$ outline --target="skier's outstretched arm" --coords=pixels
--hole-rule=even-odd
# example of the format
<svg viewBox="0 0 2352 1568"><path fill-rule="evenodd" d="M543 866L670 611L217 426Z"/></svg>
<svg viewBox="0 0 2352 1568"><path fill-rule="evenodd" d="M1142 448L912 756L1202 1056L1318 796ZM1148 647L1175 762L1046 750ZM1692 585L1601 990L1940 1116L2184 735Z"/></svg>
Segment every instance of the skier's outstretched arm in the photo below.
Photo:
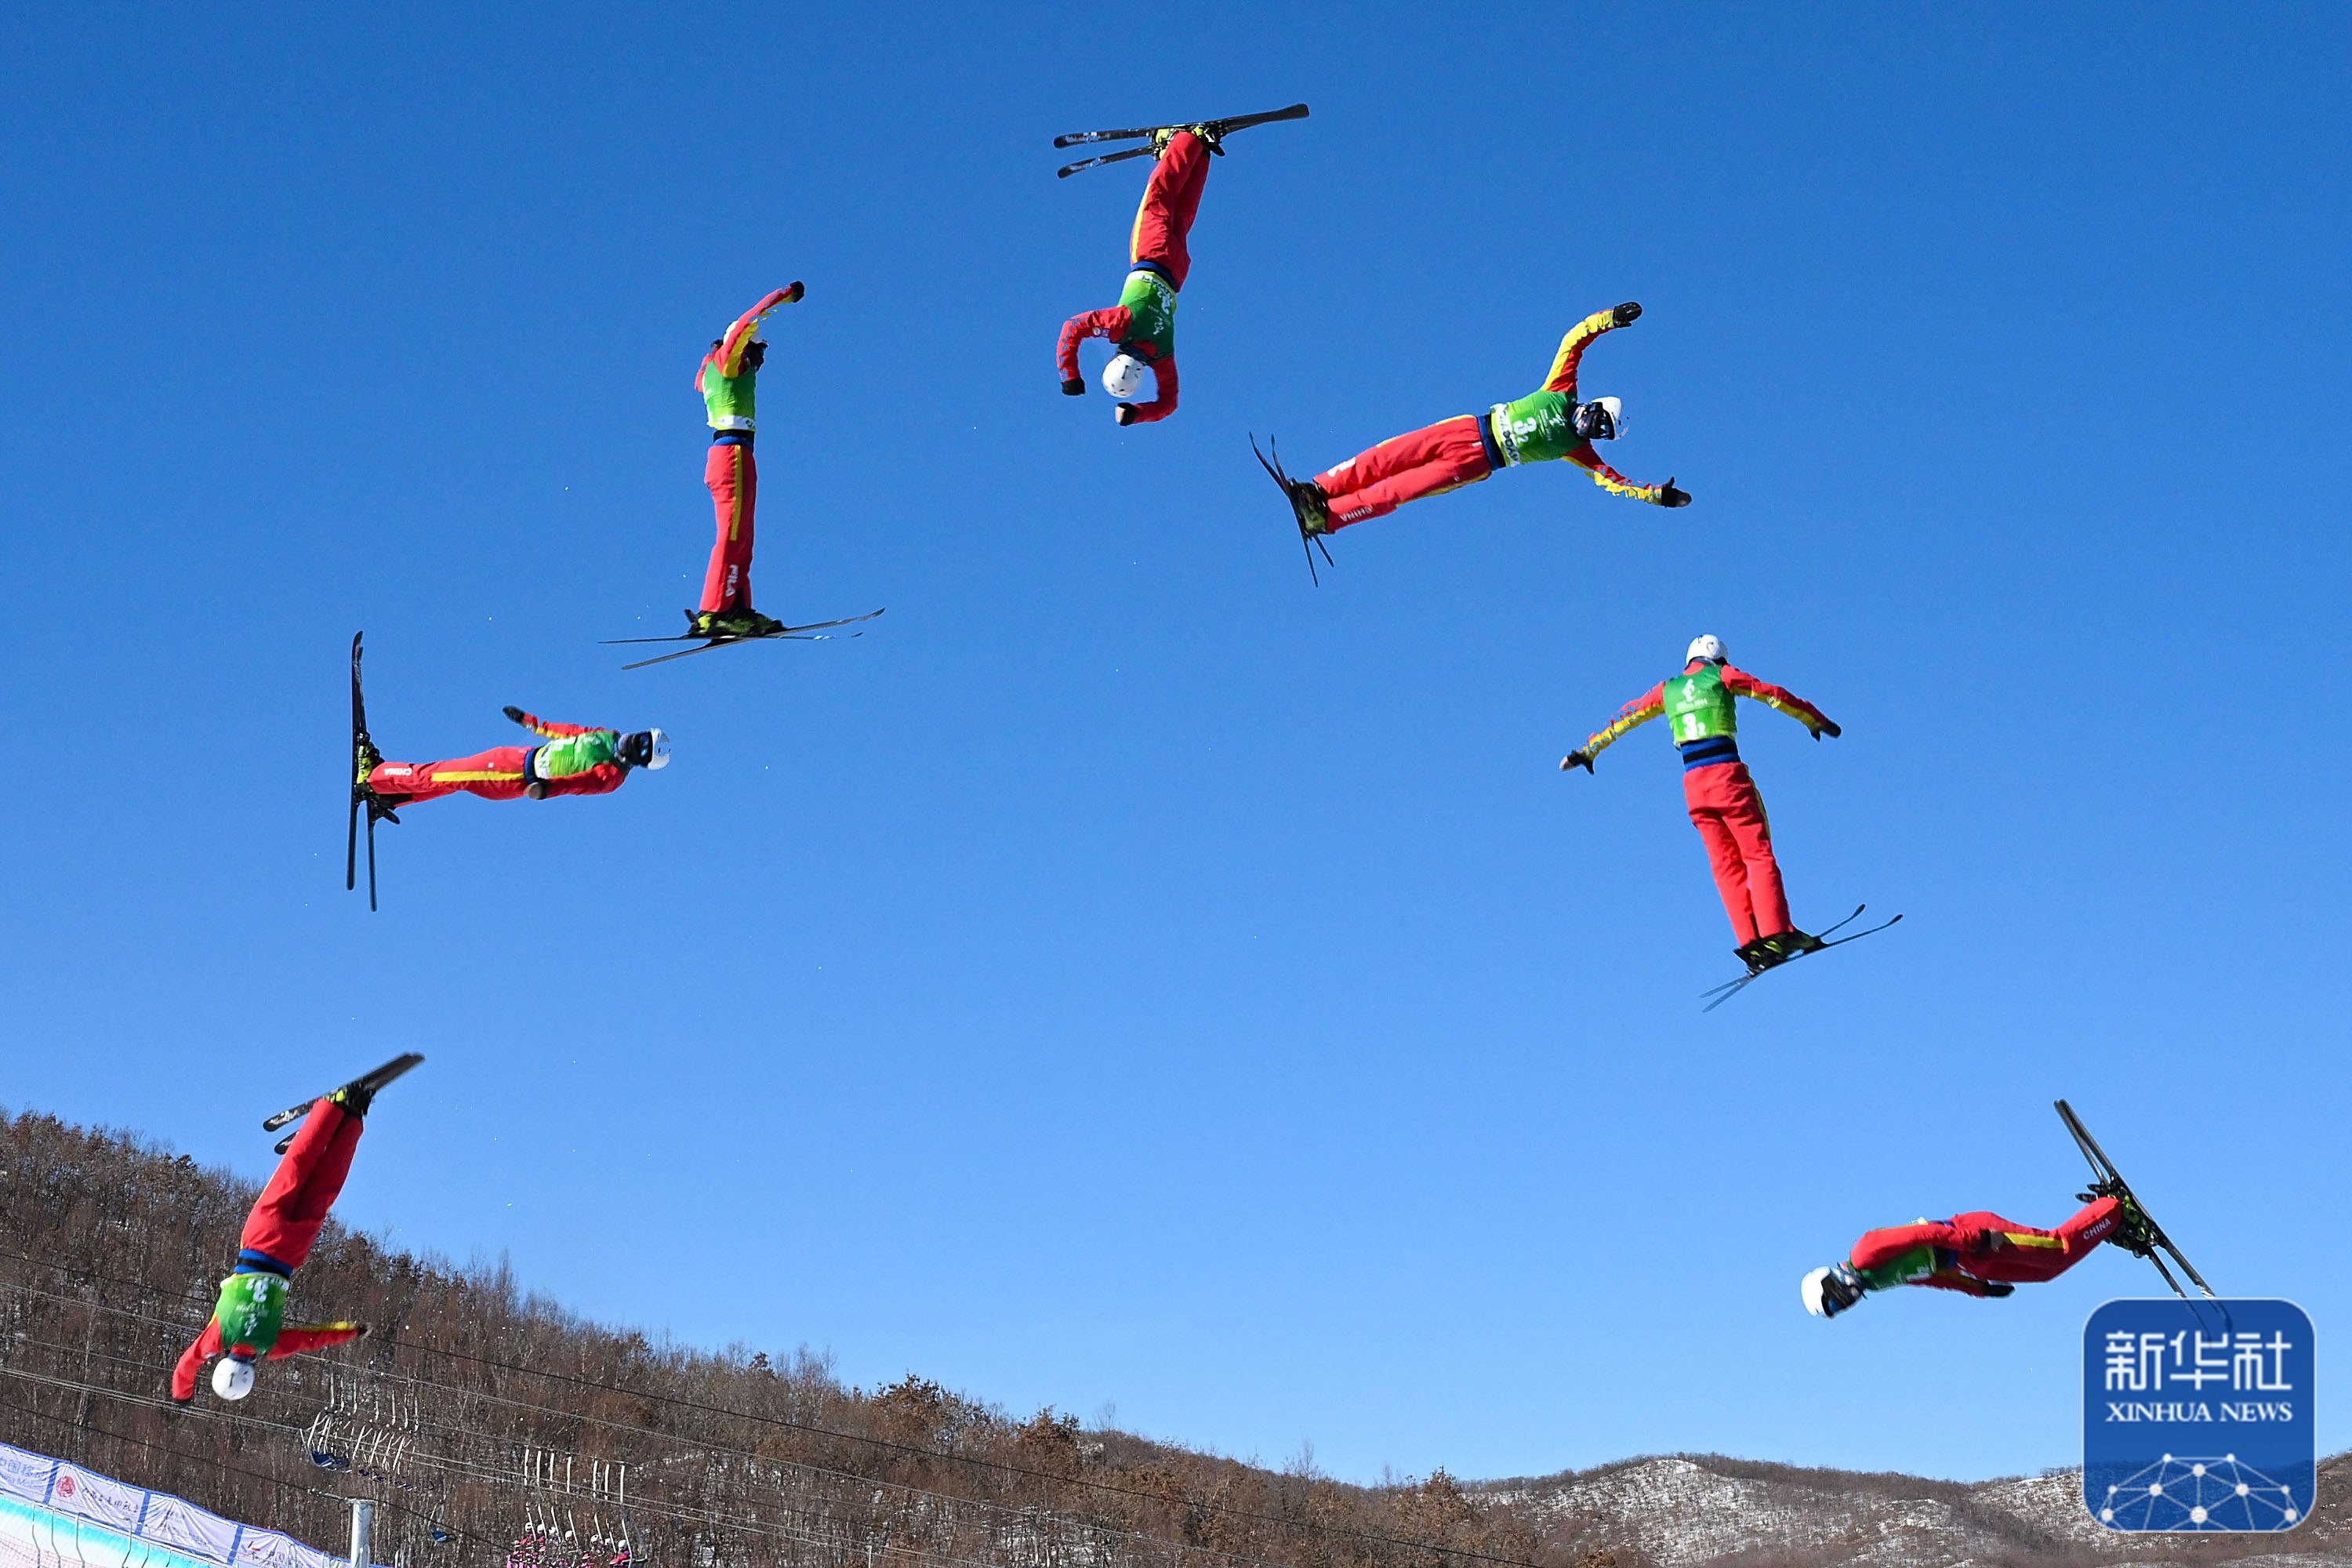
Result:
<svg viewBox="0 0 2352 1568"><path fill-rule="evenodd" d="M804 290L802 282L794 281L787 289L772 290L735 321L722 337L717 354L720 374L732 377L741 374L744 353L768 314L783 303L796 301L803 296Z"/></svg>
<svg viewBox="0 0 2352 1568"><path fill-rule="evenodd" d="M1804 724L1817 741L1824 732L1833 738L1842 734L1840 727L1811 705L1789 691L1726 664L1720 672L1725 687L1736 695L1759 701Z"/></svg>
<svg viewBox="0 0 2352 1568"><path fill-rule="evenodd" d="M509 720L544 737L558 739L590 733L601 727L574 725L545 721L509 704L502 710Z"/></svg>
<svg viewBox="0 0 2352 1568"><path fill-rule="evenodd" d="M1057 363L1065 395L1082 395L1087 388L1078 368L1078 346L1087 338L1100 336L1118 341L1125 336L1131 323L1130 311L1124 306L1114 307L1085 312L1071 318L1062 328L1057 348Z"/></svg>
<svg viewBox="0 0 2352 1568"><path fill-rule="evenodd" d="M285 1325L265 1359L274 1359L329 1347L365 1336L370 1327L363 1323L341 1321L324 1324Z"/></svg>
<svg viewBox="0 0 2352 1568"><path fill-rule="evenodd" d="M1643 313L1640 304L1629 301L1614 308L1595 312L1573 326L1562 340L1542 390L1575 395L1581 355L1593 340L1614 328L1630 324Z"/></svg>
<svg viewBox="0 0 2352 1568"><path fill-rule="evenodd" d="M1178 374L1174 357L1171 354L1153 363L1150 367L1155 382L1155 397L1150 404L1120 404L1117 416L1118 424L1125 425L1152 422L1165 418L1176 411L1178 400Z"/></svg>
<svg viewBox="0 0 2352 1568"><path fill-rule="evenodd" d="M199 1372L207 1361L224 1352L218 1322L215 1319L207 1322L203 1333L182 1353L174 1366L171 1382L172 1399L185 1404L194 1398Z"/></svg>
<svg viewBox="0 0 2352 1568"><path fill-rule="evenodd" d="M1582 748L1564 758L1560 765L1563 772L1578 765L1591 773L1593 759L1598 753L1643 723L1661 715L1664 710L1664 685L1663 681L1642 696L1624 705L1610 725L1590 736Z"/></svg>
<svg viewBox="0 0 2352 1568"><path fill-rule="evenodd" d="M1689 494L1677 489L1672 478L1659 485L1645 486L1637 484L1619 473L1601 458L1591 441L1585 441L1562 455L1565 459L1585 469L1599 486L1611 493L1661 506L1678 507L1689 504Z"/></svg>

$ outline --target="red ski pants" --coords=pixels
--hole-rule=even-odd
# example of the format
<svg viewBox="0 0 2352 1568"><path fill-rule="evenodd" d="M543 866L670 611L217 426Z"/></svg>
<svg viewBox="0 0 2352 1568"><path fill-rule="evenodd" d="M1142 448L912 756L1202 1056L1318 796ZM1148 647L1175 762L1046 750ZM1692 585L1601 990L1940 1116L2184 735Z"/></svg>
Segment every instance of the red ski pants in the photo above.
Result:
<svg viewBox="0 0 2352 1568"><path fill-rule="evenodd" d="M1851 1253L1851 1264L1859 1270L1881 1267L1921 1244L1952 1247L1953 1232L1999 1235L1998 1245L1954 1247L1961 1270L1979 1279L2034 1284L2054 1279L2090 1254L2111 1233L2119 1204L2115 1198L2099 1198L2083 1208L2054 1231L2022 1226L1990 1212L1979 1211L1954 1215L1948 1222L1887 1228L1865 1233Z"/></svg>
<svg viewBox="0 0 2352 1568"><path fill-rule="evenodd" d="M753 527L757 483L756 464L750 443L720 442L710 446L706 463L706 485L712 496L718 534L709 563L699 610L712 612L751 607L750 572L753 550Z"/></svg>
<svg viewBox="0 0 2352 1568"><path fill-rule="evenodd" d="M1317 477L1316 482L1328 495L1330 524L1334 529L1391 513L1402 504L1442 493L1486 478L1492 472L1477 416L1463 416L1389 439Z"/></svg>
<svg viewBox="0 0 2352 1568"><path fill-rule="evenodd" d="M304 1263L345 1181L363 1127L362 1121L323 1098L315 1102L250 1214L240 1237L240 1249L262 1253L290 1271Z"/></svg>
<svg viewBox="0 0 2352 1568"><path fill-rule="evenodd" d="M1744 762L1726 762L1685 770L1683 779L1688 814L1705 843L1719 894L1739 945L1791 929L1792 924L1772 844L1765 806Z"/></svg>
<svg viewBox="0 0 2352 1568"><path fill-rule="evenodd" d="M1206 145L1190 132L1179 132L1172 137L1156 163L1139 209L1131 235L1130 261L1150 262L1165 270L1172 286L1181 293L1190 271L1188 239L1204 185L1211 155Z"/></svg>
<svg viewBox="0 0 2352 1568"><path fill-rule="evenodd" d="M370 774L368 784L381 795L407 797L411 801L427 800L463 791L493 800L521 798L527 789L526 763L534 747L498 747L469 757L419 764L388 762L380 763Z"/></svg>

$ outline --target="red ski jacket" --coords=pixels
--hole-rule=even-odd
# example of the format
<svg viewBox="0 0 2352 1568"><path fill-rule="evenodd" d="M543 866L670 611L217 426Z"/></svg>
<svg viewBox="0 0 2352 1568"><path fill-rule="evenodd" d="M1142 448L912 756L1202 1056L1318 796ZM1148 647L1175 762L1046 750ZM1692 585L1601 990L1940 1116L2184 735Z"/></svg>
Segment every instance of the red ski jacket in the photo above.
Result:
<svg viewBox="0 0 2352 1568"><path fill-rule="evenodd" d="M563 771L570 759L551 753L562 752L561 747L541 748L541 764L534 769L534 782L542 786L544 796L583 795L609 793L619 788L631 770L619 761L605 761L578 771ZM515 721L528 730L554 741L598 733L614 734L609 729L549 721L527 712Z"/></svg>
<svg viewBox="0 0 2352 1568"><path fill-rule="evenodd" d="M350 1321L325 1324L285 1325L264 1359L276 1359L349 1342L362 1333L362 1326ZM206 1362L226 1352L217 1320L209 1321L202 1334L183 1352L175 1365L172 1379L172 1398L184 1403L194 1398L199 1372Z"/></svg>
<svg viewBox="0 0 2352 1568"><path fill-rule="evenodd" d="M1136 423L1160 421L1176 411L1179 394L1178 370L1172 353L1154 359L1147 343L1124 344L1132 326L1130 311L1123 305L1085 312L1070 319L1062 329L1057 350L1057 366L1065 383L1079 380L1078 346L1086 339L1100 336L1125 346L1150 365L1155 378L1156 395L1150 402L1132 404Z"/></svg>

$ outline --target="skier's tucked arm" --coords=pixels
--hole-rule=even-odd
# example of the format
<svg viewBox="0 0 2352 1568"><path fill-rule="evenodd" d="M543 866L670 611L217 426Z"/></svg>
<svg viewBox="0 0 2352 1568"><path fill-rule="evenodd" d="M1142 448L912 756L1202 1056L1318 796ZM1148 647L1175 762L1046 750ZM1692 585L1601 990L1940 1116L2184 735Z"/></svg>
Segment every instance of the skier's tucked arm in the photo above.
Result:
<svg viewBox="0 0 2352 1568"><path fill-rule="evenodd" d="M509 720L544 737L557 739L593 733L597 727L579 726L545 721L510 705L502 710Z"/></svg>
<svg viewBox="0 0 2352 1568"><path fill-rule="evenodd" d="M1591 761L1598 753L1643 723L1661 715L1664 710L1664 685L1662 681L1642 696L1624 705L1612 722L1602 730L1589 736L1583 746L1562 763L1563 769L1575 765L1584 766L1590 772Z"/></svg>
<svg viewBox="0 0 2352 1568"><path fill-rule="evenodd" d="M368 1331L365 1324L345 1321L323 1324L284 1325L275 1343L267 1353L266 1359L276 1359L336 1345L364 1335Z"/></svg>
<svg viewBox="0 0 2352 1568"><path fill-rule="evenodd" d="M1813 706L1783 689L1764 681L1726 664L1720 673L1725 687L1736 695L1757 700L1804 724L1817 738L1824 732L1835 737L1841 733L1839 727Z"/></svg>
<svg viewBox="0 0 2352 1568"><path fill-rule="evenodd" d="M721 374L731 378L741 374L744 353L768 314L782 303L796 300L803 296L803 287L797 280L787 289L772 291L729 327L713 356Z"/></svg>
<svg viewBox="0 0 2352 1568"><path fill-rule="evenodd" d="M209 1321L202 1333L179 1357L172 1376L172 1398L184 1404L194 1397L198 1374L205 1362L224 1352L218 1322L216 1319Z"/></svg>
<svg viewBox="0 0 2352 1568"><path fill-rule="evenodd" d="M1641 312L1639 305L1628 302L1611 310L1597 311L1578 323L1563 337L1542 390L1575 395L1581 355L1591 342L1605 332L1637 319Z"/></svg>
<svg viewBox="0 0 2352 1568"><path fill-rule="evenodd" d="M1150 367L1155 382L1156 395L1152 401L1145 404L1125 405L1126 412L1120 419L1121 424L1147 423L1163 419L1175 412L1178 401L1178 375L1176 363L1171 353L1153 363Z"/></svg>
<svg viewBox="0 0 2352 1568"><path fill-rule="evenodd" d="M1601 459L1592 443L1585 440L1563 454L1563 458L1587 470L1596 484L1611 493L1658 505L1671 505L1667 494L1673 484L1643 486L1636 484L1619 473Z"/></svg>
<svg viewBox="0 0 2352 1568"><path fill-rule="evenodd" d="M2013 1292L2014 1285L1985 1281L1955 1269L1938 1269L1935 1273L1913 1282L1926 1287L1951 1290L1982 1299L2007 1296Z"/></svg>
<svg viewBox="0 0 2352 1568"><path fill-rule="evenodd" d="M1125 306L1118 306L1082 313L1068 320L1062 328L1057 351L1057 363L1066 394L1076 395L1084 394L1085 384L1078 369L1078 346L1084 339L1099 336L1117 342L1125 336L1130 326L1130 313Z"/></svg>

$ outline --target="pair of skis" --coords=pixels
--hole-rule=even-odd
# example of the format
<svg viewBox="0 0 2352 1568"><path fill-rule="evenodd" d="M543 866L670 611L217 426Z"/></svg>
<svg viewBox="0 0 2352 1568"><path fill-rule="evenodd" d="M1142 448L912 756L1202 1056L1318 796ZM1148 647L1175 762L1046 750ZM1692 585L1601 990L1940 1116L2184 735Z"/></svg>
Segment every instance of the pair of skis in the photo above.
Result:
<svg viewBox="0 0 2352 1568"><path fill-rule="evenodd" d="M1057 178L1065 178L1084 169L1153 154L1158 150L1151 141L1160 131L1171 128L1165 126L1076 132L1055 137L1053 144L1056 149L1141 138L1146 144L1072 163L1057 170ZM1302 102L1279 110L1203 122L1204 128L1217 140L1241 130L1265 123L1307 118L1309 106Z"/></svg>
<svg viewBox="0 0 2352 1568"><path fill-rule="evenodd" d="M2060 1098L2053 1105L2095 1175L2088 1197L2112 1196L2127 1201L2147 1226L2151 1248L2136 1254L2147 1257L2175 1294L2188 1300L2188 1294L2158 1255L2158 1249L2168 1254L2208 1300L2216 1299L2216 1293L2139 1201L2066 1100Z"/></svg>
<svg viewBox="0 0 2352 1568"><path fill-rule="evenodd" d="M422 1054L411 1052L402 1054L366 1074L328 1092L329 1096L346 1089L360 1090L370 1096L423 1062L425 1058ZM301 1101L265 1119L262 1125L264 1132L275 1131L301 1119L309 1113L321 1096ZM276 1144L274 1152L283 1155L297 1134L289 1132Z"/></svg>
<svg viewBox="0 0 2352 1568"><path fill-rule="evenodd" d="M392 808L383 804L366 784L363 765L373 747L366 725L362 682L362 631L354 635L352 647L351 678L353 781L352 784L347 837L347 890L355 890L356 856L361 812L366 811L367 865L370 878L370 911L377 910L377 885L373 827L380 817L398 825L399 819Z"/></svg>
<svg viewBox="0 0 2352 1568"><path fill-rule="evenodd" d="M740 643L769 640L837 640L831 637L813 635L835 627L855 625L870 620L886 612L883 608L857 616L783 628L775 632L741 636L717 636L707 638L693 633L664 637L603 639L600 647L672 642L698 642L701 646L624 665L623 670L632 670ZM864 633L850 633L849 637L860 637Z"/></svg>
<svg viewBox="0 0 2352 1568"><path fill-rule="evenodd" d="M1748 984L1769 973L1808 954L1800 952L1780 962L1750 972L1734 980L1702 992L1701 998L1712 998L1703 1009L1703 1013L1711 1012L1736 995ZM1825 941L1807 952L1822 952L1883 931L1905 918L1898 914L1884 922L1832 941ZM1826 937L1859 918L1867 907L1860 904L1851 914L1817 935Z"/></svg>
<svg viewBox="0 0 2352 1568"><path fill-rule="evenodd" d="M1253 453L1268 474L1284 491L1292 507L1310 573L1310 582L1319 587L1319 579L1315 563L1315 550L1321 549L1326 564L1335 564L1319 535L1311 533L1307 525L1306 515L1296 499L1297 482L1287 476L1279 463L1278 448L1274 437L1268 437L1272 458L1256 448L1253 431L1250 437Z"/></svg>

